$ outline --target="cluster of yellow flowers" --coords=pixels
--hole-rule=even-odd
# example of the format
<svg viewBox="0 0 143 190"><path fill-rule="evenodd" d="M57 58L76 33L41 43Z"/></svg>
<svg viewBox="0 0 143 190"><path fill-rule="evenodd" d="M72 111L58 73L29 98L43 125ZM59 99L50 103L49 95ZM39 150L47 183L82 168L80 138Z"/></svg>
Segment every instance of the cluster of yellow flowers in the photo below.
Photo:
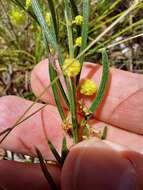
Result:
<svg viewBox="0 0 143 190"><path fill-rule="evenodd" d="M79 61L73 58L66 58L62 68L63 70L64 75L70 77L74 77L78 75L81 69L81 66ZM80 88L80 93L87 96L90 96L96 93L97 89L96 85L94 81L90 79L85 79L83 83L81 83ZM83 17L80 15L78 15L78 17L77 15L72 23L77 25L80 26L83 22ZM82 38L80 35L77 39L76 37L75 44L74 48L75 47L81 47L82 43Z"/></svg>
<svg viewBox="0 0 143 190"><path fill-rule="evenodd" d="M82 37L81 36L77 38L76 37L75 43L75 47L81 47L82 43Z"/></svg>
<svg viewBox="0 0 143 190"><path fill-rule="evenodd" d="M26 0L26 3L25 8L28 9L29 9L29 8L31 5L31 0Z"/></svg>
<svg viewBox="0 0 143 190"><path fill-rule="evenodd" d="M80 70L80 62L78 60L70 58L67 59L66 58L62 68L63 70L64 75L68 76L69 77L74 77L79 74Z"/></svg>
<svg viewBox="0 0 143 190"><path fill-rule="evenodd" d="M86 96L90 96L96 93L97 89L97 87L94 81L90 79L88 79L84 80L84 81L80 86L80 93L86 95Z"/></svg>
<svg viewBox="0 0 143 190"><path fill-rule="evenodd" d="M80 62L78 60L74 59L72 59L68 58L67 60L66 58L62 68L63 70L64 75L70 77L74 77L78 75L80 71ZM94 81L90 79L86 79L82 84L81 82L80 89L80 93L87 96L90 96L96 93L97 89L97 87Z"/></svg>
<svg viewBox="0 0 143 190"><path fill-rule="evenodd" d="M79 74L81 68L80 67L80 62L78 60L71 58L73 59L69 58L67 60L66 58L63 66L63 70L64 74L65 75L69 77L74 77ZM72 24L81 25L83 22L83 16L79 15L77 16L76 16L73 22L72 23ZM77 38L76 38L75 42L75 46L73 47L81 47L82 43L82 38L81 36Z"/></svg>
<svg viewBox="0 0 143 190"><path fill-rule="evenodd" d="M10 15L10 18L13 24L17 26L22 25L24 24L26 19L26 15L24 11L22 11L19 9L13 8ZM31 6L31 0L26 0L25 3L25 8L26 10L30 8L29 7Z"/></svg>
<svg viewBox="0 0 143 190"><path fill-rule="evenodd" d="M80 26L83 22L83 16L79 15L78 14L75 18L75 19L72 23Z"/></svg>
<svg viewBox="0 0 143 190"><path fill-rule="evenodd" d="M51 26L51 15L48 11L45 16L45 18L46 22L49 27Z"/></svg>
<svg viewBox="0 0 143 190"><path fill-rule="evenodd" d="M23 25L24 24L26 19L26 15L25 15L24 11L22 11L18 9L12 9L10 16L10 18L13 24L17 26L18 25Z"/></svg>

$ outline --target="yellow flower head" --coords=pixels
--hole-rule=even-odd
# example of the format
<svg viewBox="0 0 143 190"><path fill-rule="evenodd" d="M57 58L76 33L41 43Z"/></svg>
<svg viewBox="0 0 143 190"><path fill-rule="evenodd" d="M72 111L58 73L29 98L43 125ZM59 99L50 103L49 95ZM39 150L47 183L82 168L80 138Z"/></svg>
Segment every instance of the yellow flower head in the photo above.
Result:
<svg viewBox="0 0 143 190"><path fill-rule="evenodd" d="M51 15L48 11L45 16L45 18L46 22L49 27L51 26Z"/></svg>
<svg viewBox="0 0 143 190"><path fill-rule="evenodd" d="M24 12L20 10L16 9L13 9L11 12L11 13L10 17L13 24L16 25L21 25L25 23L26 16Z"/></svg>
<svg viewBox="0 0 143 190"><path fill-rule="evenodd" d="M74 59L73 59L68 58L67 60L66 58L62 68L63 70L64 75L65 75L69 77L74 77L79 74L80 70L80 62L78 60Z"/></svg>
<svg viewBox="0 0 143 190"><path fill-rule="evenodd" d="M76 47L81 47L82 43L82 37L81 36L77 38L76 37L75 46Z"/></svg>
<svg viewBox="0 0 143 190"><path fill-rule="evenodd" d="M27 10L31 5L31 0L26 0L26 5L25 6Z"/></svg>
<svg viewBox="0 0 143 190"><path fill-rule="evenodd" d="M75 24L80 26L83 22L83 16L79 15L77 16L76 16L74 21L73 22L74 24L75 22Z"/></svg>
<svg viewBox="0 0 143 190"><path fill-rule="evenodd" d="M95 94L97 90L97 87L94 81L89 79L86 79L80 86L80 93L84 95L89 96Z"/></svg>

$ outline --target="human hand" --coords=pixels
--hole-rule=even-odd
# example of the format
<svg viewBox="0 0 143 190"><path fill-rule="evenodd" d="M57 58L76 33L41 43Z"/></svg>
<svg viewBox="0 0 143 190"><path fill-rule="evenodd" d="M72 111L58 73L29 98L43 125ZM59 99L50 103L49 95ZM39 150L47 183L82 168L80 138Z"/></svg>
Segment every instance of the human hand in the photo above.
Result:
<svg viewBox="0 0 143 190"><path fill-rule="evenodd" d="M108 87L108 91L102 103L96 113L96 119L93 119L90 124L94 128L99 128L108 125L108 131L107 140L103 141L95 138L81 143L72 148L66 160L62 171L56 166L49 166L50 171L59 187L60 185L62 190L89 189L107 190L118 189L141 190L143 187L143 146L143 124L142 126L143 118L143 76L114 69L111 69L110 79L110 83ZM48 91L42 98L43 101L49 101L51 105L49 105L41 111L33 116L28 120L24 122L14 129L2 144L2 147L17 152L21 152L25 154L35 155L35 146L38 147L46 159L51 159L53 158L51 153L47 146L46 139L44 135L43 128L45 129L48 137L59 151L62 142L62 138L64 133L60 125L61 120L55 106L51 91ZM39 189L46 190L50 189L40 169L39 165L15 163L11 161L0 161L0 182L6 189L15 190L20 188L37 190ZM0 131L2 131L8 127L12 126L17 119L32 102L13 96L8 96L0 98L0 110L1 114L0 119ZM47 86L49 82L47 61L44 61L37 65L32 73L31 82L33 91L37 95ZM94 79L98 85L101 74L101 67L97 65L86 63L83 70L82 75L83 78L88 77ZM41 104L36 104L28 114L28 115L43 105ZM87 105L91 103L91 98L84 98ZM71 139L67 136L69 146L72 144Z"/></svg>

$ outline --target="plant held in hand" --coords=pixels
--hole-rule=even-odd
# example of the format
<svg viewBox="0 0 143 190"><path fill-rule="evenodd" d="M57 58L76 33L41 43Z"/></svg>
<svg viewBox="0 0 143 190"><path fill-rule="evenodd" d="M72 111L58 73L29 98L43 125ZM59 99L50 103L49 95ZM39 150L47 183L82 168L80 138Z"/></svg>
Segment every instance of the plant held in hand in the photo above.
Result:
<svg viewBox="0 0 143 190"><path fill-rule="evenodd" d="M42 31L44 44L45 46L49 63L49 74L51 83L47 87L39 96L36 100L24 113L17 121L12 127L4 131L1 135L6 134L1 141L1 143L12 130L14 128L29 117L23 119L24 116L47 90L50 87L52 87L53 94L56 105L62 120L62 124L63 128L68 135L73 139L73 144L76 144L81 141L85 139L90 137L91 131L90 127L88 123L94 113L102 101L106 91L109 79L109 62L106 47L102 47L102 76L100 84L98 90L96 84L89 78L85 78L81 83L81 72L84 64L85 58L85 53L92 47L108 32L117 24L131 11L136 7L137 3L131 7L126 11L102 33L94 40L88 45L88 37L89 19L90 7L89 0L82 0L82 6L83 8L80 14L76 5L75 1L68 0L64 0L64 18L63 22L66 27L67 35L66 42L67 52L64 51L59 41L59 27L58 20L56 14L54 0L49 0L48 2L49 12L44 16L42 7L43 8L37 0L32 0L30 1L26 1L24 9L28 10L32 7L32 17L35 18L36 23L40 26ZM55 147L49 139L46 140L57 161L57 164L62 167L63 164L69 151L67 145L66 139L64 136L63 140L61 153L58 152ZM52 188L56 190L56 186L46 167L45 161L42 156L39 150L36 148L37 155L40 161L42 170L46 178L50 183ZM86 96L92 96L93 100L89 107L86 106L81 98L77 97L77 94L83 94L79 97ZM99 138L104 139L106 138L107 128L106 126L103 131L103 134L99 134ZM67 87L63 88L62 82L60 78L62 76ZM64 105L61 101L61 95L64 102ZM77 106L80 101L80 110ZM82 120L78 115L82 115Z"/></svg>

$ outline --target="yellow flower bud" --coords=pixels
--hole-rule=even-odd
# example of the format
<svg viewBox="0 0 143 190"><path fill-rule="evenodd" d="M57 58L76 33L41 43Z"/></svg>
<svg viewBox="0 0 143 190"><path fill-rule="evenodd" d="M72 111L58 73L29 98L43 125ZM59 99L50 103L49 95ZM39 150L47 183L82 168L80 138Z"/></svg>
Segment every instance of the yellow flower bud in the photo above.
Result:
<svg viewBox="0 0 143 190"><path fill-rule="evenodd" d="M76 47L81 47L82 43L82 37L81 36L77 38L76 37L75 46Z"/></svg>
<svg viewBox="0 0 143 190"><path fill-rule="evenodd" d="M13 9L11 12L11 13L10 17L13 24L16 25L21 25L25 23L26 16L24 12L20 10L16 9Z"/></svg>
<svg viewBox="0 0 143 190"><path fill-rule="evenodd" d="M74 21L73 22L74 24L75 22L75 24L80 26L83 22L83 16L79 15L77 16L76 16Z"/></svg>
<svg viewBox="0 0 143 190"><path fill-rule="evenodd" d="M46 22L49 27L51 26L51 15L48 11L45 16L45 18Z"/></svg>
<svg viewBox="0 0 143 190"><path fill-rule="evenodd" d="M74 59L73 59L68 58L67 60L66 58L62 68L63 70L64 75L65 75L69 77L74 77L79 74L80 70L80 62L78 60Z"/></svg>
<svg viewBox="0 0 143 190"><path fill-rule="evenodd" d="M26 5L25 6L27 10L31 5L31 0L26 0Z"/></svg>
<svg viewBox="0 0 143 190"><path fill-rule="evenodd" d="M80 93L84 95L89 96L95 94L97 90L97 87L94 81L89 79L88 79L84 80L84 81L80 86Z"/></svg>

